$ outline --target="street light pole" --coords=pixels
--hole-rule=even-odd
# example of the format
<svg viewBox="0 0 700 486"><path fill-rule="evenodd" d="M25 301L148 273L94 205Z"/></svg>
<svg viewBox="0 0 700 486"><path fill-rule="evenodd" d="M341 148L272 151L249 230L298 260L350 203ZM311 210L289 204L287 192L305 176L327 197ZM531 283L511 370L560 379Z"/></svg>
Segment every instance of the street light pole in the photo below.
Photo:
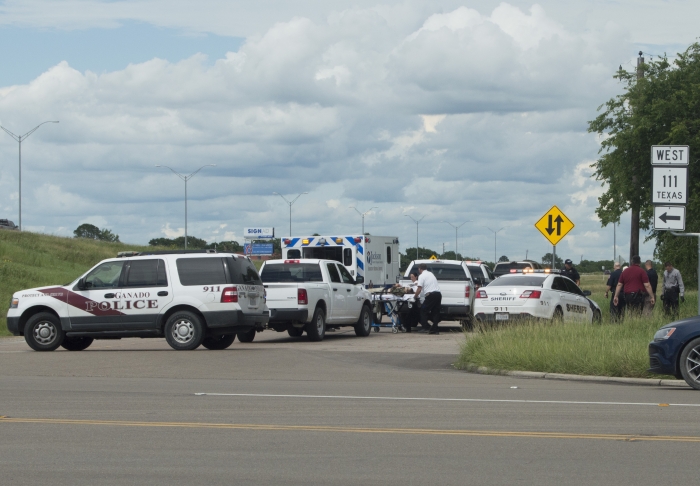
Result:
<svg viewBox="0 0 700 486"><path fill-rule="evenodd" d="M418 227L419 223L423 220L425 216L424 216L417 220L411 216L409 215L404 215L406 216L413 220L416 224L416 260L420 259L419 258L419 253L418 234Z"/></svg>
<svg viewBox="0 0 700 486"><path fill-rule="evenodd" d="M22 217L21 204L22 198L21 167L21 150L22 142L33 133L42 125L48 123L59 123L59 121L45 121L38 125L34 128L28 132L23 135L16 135L4 127L0 126L0 128L13 138L13 139L19 143L19 169L18 173L19 183L19 230L22 231Z"/></svg>
<svg viewBox="0 0 700 486"><path fill-rule="evenodd" d="M273 192L273 194L282 197L289 206L289 235L291 238L292 234L292 206L297 199L302 195L308 194L308 192L305 192L301 193L295 198L291 201L287 200L284 196L276 192Z"/></svg>
<svg viewBox="0 0 700 486"><path fill-rule="evenodd" d="M167 168L179 177L185 182L185 249L187 249L188 227L188 220L187 197L187 182L205 167L215 167L217 164L206 164L201 167L192 173L186 176L176 171L170 167L165 165L156 165L155 167Z"/></svg>
<svg viewBox="0 0 700 486"><path fill-rule="evenodd" d="M503 227L496 231L488 227L485 227L494 233L494 266L497 262L497 240L496 236L498 232L508 227Z"/></svg>
<svg viewBox="0 0 700 486"><path fill-rule="evenodd" d="M472 220L468 220L457 226L451 223L446 221L441 221L448 224L454 228L455 230L455 259L457 259L458 241L458 229L462 226L468 222L472 222Z"/></svg>
<svg viewBox="0 0 700 486"><path fill-rule="evenodd" d="M377 209L379 207L373 207L366 211L367 212L361 213L356 207L352 207L352 206L348 208L350 208L354 209L357 213L361 215L362 219L362 235L364 236L365 233L364 228L364 221L365 215L372 211L373 209Z"/></svg>

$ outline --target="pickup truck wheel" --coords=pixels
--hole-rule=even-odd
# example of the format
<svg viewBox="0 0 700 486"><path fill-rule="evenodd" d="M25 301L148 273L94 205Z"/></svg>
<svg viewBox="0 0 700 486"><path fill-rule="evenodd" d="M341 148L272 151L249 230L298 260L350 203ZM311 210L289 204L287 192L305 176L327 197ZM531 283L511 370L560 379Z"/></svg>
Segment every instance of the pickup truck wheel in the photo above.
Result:
<svg viewBox="0 0 700 486"><path fill-rule="evenodd" d="M315 310L312 321L306 325L306 329L307 335L310 341L318 342L323 340L325 334L326 328L325 319L326 317L324 311L319 307Z"/></svg>
<svg viewBox="0 0 700 486"><path fill-rule="evenodd" d="M290 337L301 337L303 334L304 330L303 328L290 327L287 331Z"/></svg>
<svg viewBox="0 0 700 486"><path fill-rule="evenodd" d="M94 339L90 337L65 337L61 347L69 351L81 351L89 347L93 343Z"/></svg>
<svg viewBox="0 0 700 486"><path fill-rule="evenodd" d="M241 332L237 333L238 338L240 342L249 343L253 342L254 339L256 334L256 329L254 328L248 331L244 332Z"/></svg>
<svg viewBox="0 0 700 486"><path fill-rule="evenodd" d="M176 350L193 350L200 346L204 338L204 327L198 316L191 312L185 311L180 311L171 315L165 325L164 332L166 340L171 347Z"/></svg>
<svg viewBox="0 0 700 486"><path fill-rule="evenodd" d="M364 305L358 321L354 326L356 335L362 337L369 336L371 331L372 325L371 311L370 306Z"/></svg>
<svg viewBox="0 0 700 486"><path fill-rule="evenodd" d="M30 347L37 351L52 351L58 348L62 343L65 337L65 333L62 329L60 321L54 314L43 312L31 317L27 322L24 329L24 334L25 340Z"/></svg>
<svg viewBox="0 0 700 486"><path fill-rule="evenodd" d="M202 345L206 348L210 350L223 350L228 348L234 341L236 336L234 333L229 335L224 335L208 336L203 340Z"/></svg>

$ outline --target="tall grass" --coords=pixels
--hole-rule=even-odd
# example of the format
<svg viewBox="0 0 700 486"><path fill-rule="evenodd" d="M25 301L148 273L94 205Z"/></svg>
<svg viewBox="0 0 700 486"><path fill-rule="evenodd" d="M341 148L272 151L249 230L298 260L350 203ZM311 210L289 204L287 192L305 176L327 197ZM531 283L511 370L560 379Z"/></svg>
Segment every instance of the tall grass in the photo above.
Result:
<svg viewBox="0 0 700 486"><path fill-rule="evenodd" d="M154 248L120 243L110 243L91 240L59 237L27 232L0 230L0 336L9 335L6 325L6 316L12 294L19 290L41 286L65 284L72 281L101 260L115 257L119 251L144 250Z"/></svg>
<svg viewBox="0 0 700 486"><path fill-rule="evenodd" d="M480 366L503 370L518 370L604 376L647 377L648 359L647 347L655 332L671 320L663 315L661 301L657 302L653 315L647 318L626 316L622 324L611 323L609 315L609 299L604 298L605 282L601 276L582 276L582 288L593 291L592 298L598 303L603 311L603 324L593 325L580 322L570 322L559 324L552 322L529 322L518 324L478 327L463 343L458 363L459 367ZM689 317L697 314L697 292L687 292L685 304L681 304L680 317Z"/></svg>

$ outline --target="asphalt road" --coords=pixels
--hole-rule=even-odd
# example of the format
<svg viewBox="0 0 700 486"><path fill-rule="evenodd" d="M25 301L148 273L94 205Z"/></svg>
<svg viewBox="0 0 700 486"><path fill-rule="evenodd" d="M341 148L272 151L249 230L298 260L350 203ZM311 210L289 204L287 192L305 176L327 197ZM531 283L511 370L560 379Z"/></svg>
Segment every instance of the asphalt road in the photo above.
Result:
<svg viewBox="0 0 700 486"><path fill-rule="evenodd" d="M461 484L694 484L697 480L696 449L700 440L700 393L684 388L647 387L475 375L451 369L462 335L444 332L439 336L392 334L384 330L367 338L356 338L352 332L331 332L321 344L270 332L261 333L252 344L235 343L226 351L174 352L161 340L100 341L84 352L33 353L21 339L0 339L0 484L84 485L111 484Z"/></svg>

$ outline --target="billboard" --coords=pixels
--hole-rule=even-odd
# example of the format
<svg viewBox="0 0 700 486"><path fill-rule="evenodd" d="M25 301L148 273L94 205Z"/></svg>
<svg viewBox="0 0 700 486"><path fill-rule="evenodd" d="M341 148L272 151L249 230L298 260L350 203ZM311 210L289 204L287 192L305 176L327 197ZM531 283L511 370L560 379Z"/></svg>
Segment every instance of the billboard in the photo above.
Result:
<svg viewBox="0 0 700 486"><path fill-rule="evenodd" d="M244 254L247 255L255 256L272 255L274 251L274 245L271 243L257 243L253 244L249 243L244 243Z"/></svg>
<svg viewBox="0 0 700 486"><path fill-rule="evenodd" d="M244 239L269 239L274 238L274 228L254 227L244 228Z"/></svg>

